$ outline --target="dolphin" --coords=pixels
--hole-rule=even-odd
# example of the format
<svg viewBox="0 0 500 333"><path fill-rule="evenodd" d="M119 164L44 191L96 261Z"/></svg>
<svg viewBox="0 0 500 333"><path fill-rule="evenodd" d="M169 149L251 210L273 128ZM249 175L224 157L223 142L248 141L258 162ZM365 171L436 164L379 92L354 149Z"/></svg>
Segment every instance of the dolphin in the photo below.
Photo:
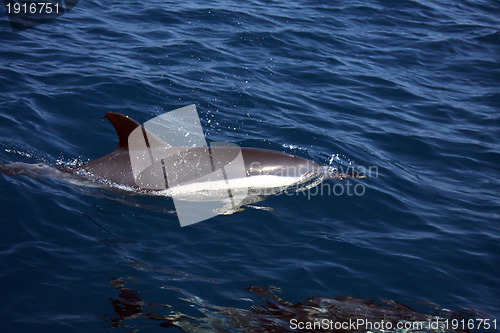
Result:
<svg viewBox="0 0 500 333"><path fill-rule="evenodd" d="M239 152L243 160L245 172L241 175L239 183L241 187L253 188L257 187L278 188L283 188L304 182L320 175L322 179L328 179L363 178L362 174L342 173L328 168L308 159L278 151L257 148L239 147L220 145L212 145L208 147L169 147L165 150L170 152L167 157L175 160L169 162L178 169L174 174L178 177L186 173L186 169L179 172L183 164L200 165L200 156L208 154L212 163L211 168L208 164L208 171L214 171L218 167L229 164ZM131 146L132 133L140 129L144 134L146 139L152 148L154 142L162 142L153 134L148 132L146 137L146 128L131 118L122 114L114 112L109 112L102 118L109 120L114 127L118 136L119 142L118 147L112 152L100 158L76 168L76 171L84 170L100 178L119 184L142 189L167 189L171 186L165 174L165 183L161 182L161 188L150 185L144 188L138 183L132 163L135 146ZM202 164L199 169L207 169ZM204 171L200 171L199 176L203 176ZM192 177L191 173L188 177Z"/></svg>
<svg viewBox="0 0 500 333"><path fill-rule="evenodd" d="M199 156L207 152L210 157L212 164L212 169L218 168L213 162L215 155L219 164L228 164L236 153L240 151L244 164L244 175L240 176L237 183L242 187L253 188L269 188L281 190L319 177L321 181L325 179L333 179L342 180L348 178L364 178L362 174L348 173L342 173L305 158L278 151L257 148L217 146L206 147L176 147L175 152L183 151L182 162L199 162ZM41 163L35 164L20 163L0 164L0 172L8 175L23 174L34 177L46 176L61 178L88 178L88 174L92 175L92 180L98 179L106 182L146 191L164 190L173 187L165 177L165 181L158 189L153 186L142 186L135 175L131 161L131 154L135 151L130 145L130 135L138 129L146 133L144 126L127 116L116 112L109 112L102 118L108 120L113 126L119 138L118 147L110 153L88 163L72 168L58 166L54 168ZM175 159L170 165L181 165L180 156L172 153L168 155ZM201 188L212 188L210 178L196 184L203 183L207 186ZM150 142L159 141L153 134L147 133Z"/></svg>
<svg viewBox="0 0 500 333"><path fill-rule="evenodd" d="M418 311L395 300L376 298L364 298L353 296L330 297L314 296L295 303L289 302L276 294L276 287L264 286L251 286L246 290L259 298L252 307L240 307L212 304L207 300L181 290L185 304L197 309L204 315L196 317L189 313L184 314L179 308L180 304L155 304L172 310L168 316L150 312L150 302L142 298L141 293L133 288L127 280L122 278L111 279L110 284L121 293L110 298L116 315L107 314L99 316L111 325L126 324L132 326L133 320L147 320L165 327L176 327L183 332L211 332L215 331L230 332L234 331L245 332L289 332L297 329L298 332L317 332L321 331L345 333L354 331L359 332L374 332L373 327L384 327L384 332L391 333L404 331L409 333L426 332L432 333L445 332L467 333L473 330L462 328L446 330L445 326L452 321L457 323L475 318L489 317L473 309L450 309L434 304L420 304ZM405 329L398 328L401 324Z"/></svg>

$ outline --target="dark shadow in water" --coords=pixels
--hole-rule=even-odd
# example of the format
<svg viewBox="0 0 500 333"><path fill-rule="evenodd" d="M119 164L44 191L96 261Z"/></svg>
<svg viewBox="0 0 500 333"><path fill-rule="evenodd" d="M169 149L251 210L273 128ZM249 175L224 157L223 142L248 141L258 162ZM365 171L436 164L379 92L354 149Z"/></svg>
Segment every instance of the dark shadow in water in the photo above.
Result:
<svg viewBox="0 0 500 333"><path fill-rule="evenodd" d="M473 318L485 318L477 313L448 310L435 305L427 305L427 313L417 311L407 306L392 300L378 299L367 299L349 296L335 298L313 297L297 303L290 303L275 295L277 288L256 286L247 289L265 302L261 305L252 306L248 309L212 305L197 297L187 295L183 300L200 312L203 316L197 317L187 315L173 309L171 305L146 302L140 298L139 292L126 287L125 279L112 279L111 284L121 292L117 298L110 298L117 316L106 315L100 316L111 325L107 328L125 328L137 333L142 329L158 327L149 321L155 321L161 327L175 327L185 332L349 332L368 332L472 332L461 327L453 329L452 322L456 323ZM413 325L413 328L396 330L398 325ZM169 314L157 314L161 309L168 309ZM346 325L350 323L360 323L355 325L340 327L335 325ZM375 329L384 322L383 330ZM318 326L314 327L304 325L311 325L316 321ZM299 322L303 324L303 329L298 328Z"/></svg>

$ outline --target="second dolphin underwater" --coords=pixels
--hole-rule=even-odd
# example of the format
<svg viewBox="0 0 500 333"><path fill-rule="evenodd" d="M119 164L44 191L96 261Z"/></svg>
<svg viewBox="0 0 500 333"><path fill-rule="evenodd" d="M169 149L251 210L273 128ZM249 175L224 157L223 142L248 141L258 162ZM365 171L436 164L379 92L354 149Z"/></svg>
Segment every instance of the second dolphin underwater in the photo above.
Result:
<svg viewBox="0 0 500 333"><path fill-rule="evenodd" d="M70 180L81 179L111 186L119 185L129 189L151 194L182 195L186 198L201 193L210 196L215 192L228 189L228 175L230 188L235 191L239 188L244 188L252 199L245 200L239 206L263 200L265 196L291 188L302 190L315 186L327 179L363 178L363 175L339 172L335 169L321 165L308 159L273 150L225 145L212 145L208 147L170 147L150 133L139 123L127 116L114 112L109 112L104 116L114 127L119 139L118 147L112 152L95 160L75 168L61 167L52 167L42 164L30 164L22 163L0 164L0 172L10 175L23 174L34 177L56 177ZM166 157L162 159L149 159L147 155L151 156L150 148L154 147L156 142L164 143L157 146ZM241 172L233 172L226 167L239 155L241 162ZM139 148L130 138L137 133L146 140L145 148ZM154 161L137 172L137 166L130 162L137 159ZM206 175L223 169L223 178L211 177ZM164 160L168 160L167 166Z"/></svg>

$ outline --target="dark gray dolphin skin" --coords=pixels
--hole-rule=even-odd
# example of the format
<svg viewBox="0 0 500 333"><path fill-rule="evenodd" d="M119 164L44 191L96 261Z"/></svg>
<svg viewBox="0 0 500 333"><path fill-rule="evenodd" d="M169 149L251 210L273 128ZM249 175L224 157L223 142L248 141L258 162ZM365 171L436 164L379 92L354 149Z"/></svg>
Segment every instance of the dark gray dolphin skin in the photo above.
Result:
<svg viewBox="0 0 500 333"><path fill-rule="evenodd" d="M22 174L34 177L41 177L45 176L63 178L78 177L81 171L87 171L100 179L133 188L144 189L138 186L134 178L129 152L129 136L134 130L142 125L129 117L115 112L108 112L103 118L108 119L114 127L119 139L118 147L112 152L93 161L75 168L53 167L41 163L35 164L18 163L0 164L0 172L9 175ZM255 148L237 148L241 152L244 162L247 177L268 175L286 177L293 179L302 179L308 175L318 175L323 174L324 179L364 178L362 175L343 173L330 170L315 162L304 158L277 151ZM217 157L220 166L230 162L234 157L235 148L213 146L205 148L201 147L189 148L183 148L185 152L183 159L194 160L204 150Z"/></svg>
<svg viewBox="0 0 500 333"><path fill-rule="evenodd" d="M350 178L363 178L362 176L353 174L347 174L329 171L325 171L325 167L311 160L277 151L255 148L240 148L242 156L244 161L247 177L262 175L273 175L286 177L299 178L311 173L325 173L325 178L341 179ZM133 175L129 152L129 135L138 127L143 126L131 118L122 114L114 112L108 112L103 118L108 119L114 127L119 139L119 145L113 152L93 161L76 168L78 170L86 170L97 176L115 183L133 187L136 187L136 182ZM227 151L227 155L231 155L230 148L214 147L207 148L198 147L194 148L186 148L189 154L182 156L185 158L194 158L202 150L208 149L211 154L221 157ZM231 162L230 158L227 162Z"/></svg>

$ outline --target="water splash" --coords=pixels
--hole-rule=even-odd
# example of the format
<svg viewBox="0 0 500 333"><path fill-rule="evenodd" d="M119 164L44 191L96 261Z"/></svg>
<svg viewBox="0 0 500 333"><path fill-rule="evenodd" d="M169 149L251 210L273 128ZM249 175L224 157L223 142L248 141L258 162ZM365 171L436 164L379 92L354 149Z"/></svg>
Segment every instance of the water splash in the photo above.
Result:
<svg viewBox="0 0 500 333"><path fill-rule="evenodd" d="M34 148L31 146L11 141L0 141L0 146L3 151L8 154L16 155L16 156L31 160L35 160L36 162L41 163L50 164L54 162L54 158L51 156Z"/></svg>
<svg viewBox="0 0 500 333"><path fill-rule="evenodd" d="M325 167L323 171L326 175L325 179L345 180L343 179L354 178L358 179L368 177L366 168L359 166L350 158L345 155L337 153L327 155L329 154L318 154L317 160Z"/></svg>

